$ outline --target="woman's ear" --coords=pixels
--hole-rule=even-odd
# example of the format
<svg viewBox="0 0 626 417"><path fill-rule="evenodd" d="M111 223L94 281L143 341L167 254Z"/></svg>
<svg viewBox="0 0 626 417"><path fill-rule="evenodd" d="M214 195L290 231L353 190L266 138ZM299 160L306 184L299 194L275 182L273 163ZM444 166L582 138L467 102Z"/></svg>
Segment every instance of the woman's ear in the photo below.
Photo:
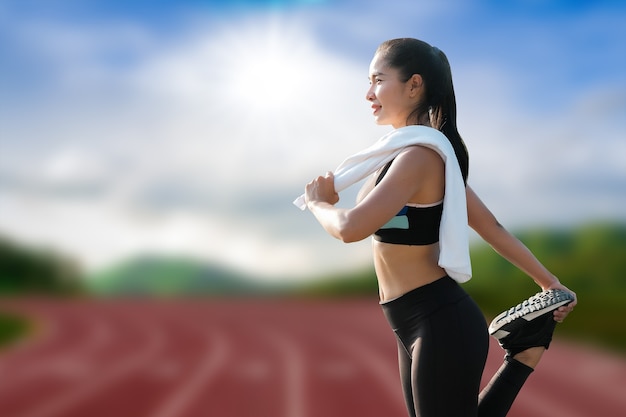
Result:
<svg viewBox="0 0 626 417"><path fill-rule="evenodd" d="M411 96L414 97L418 95L421 92L423 84L423 79L421 75L419 74L413 74L409 80L408 83L409 83Z"/></svg>

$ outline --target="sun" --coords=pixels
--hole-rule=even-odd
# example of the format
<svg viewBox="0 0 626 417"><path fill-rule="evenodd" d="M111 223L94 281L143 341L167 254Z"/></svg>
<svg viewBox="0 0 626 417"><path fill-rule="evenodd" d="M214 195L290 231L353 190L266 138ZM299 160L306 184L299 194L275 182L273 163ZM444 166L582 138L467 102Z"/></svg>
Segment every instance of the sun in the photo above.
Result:
<svg viewBox="0 0 626 417"><path fill-rule="evenodd" d="M311 87L313 69L310 64L310 56L307 52L307 42L302 40L300 36L270 27L245 34L240 34L228 58L223 64L227 70L227 84L229 96L242 111L251 112L257 115L278 115L291 109L295 101L301 100Z"/></svg>
<svg viewBox="0 0 626 417"><path fill-rule="evenodd" d="M258 111L276 111L286 106L297 97L298 79L304 76L298 63L289 57L286 52L276 49L264 48L255 51L247 58L242 67L233 71L233 80L236 87L233 92L241 102L249 107Z"/></svg>

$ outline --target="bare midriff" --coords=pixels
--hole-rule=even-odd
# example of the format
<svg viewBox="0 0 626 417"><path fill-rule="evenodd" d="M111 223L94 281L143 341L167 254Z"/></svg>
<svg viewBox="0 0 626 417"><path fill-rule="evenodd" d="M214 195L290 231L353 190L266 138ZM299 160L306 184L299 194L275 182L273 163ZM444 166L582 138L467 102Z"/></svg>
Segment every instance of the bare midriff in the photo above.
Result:
<svg viewBox="0 0 626 417"><path fill-rule="evenodd" d="M446 275L445 270L438 266L439 244L435 243L430 245L405 245L384 243L372 239L372 246L374 262L379 288L380 298L382 302L394 299L414 289L433 282Z"/></svg>

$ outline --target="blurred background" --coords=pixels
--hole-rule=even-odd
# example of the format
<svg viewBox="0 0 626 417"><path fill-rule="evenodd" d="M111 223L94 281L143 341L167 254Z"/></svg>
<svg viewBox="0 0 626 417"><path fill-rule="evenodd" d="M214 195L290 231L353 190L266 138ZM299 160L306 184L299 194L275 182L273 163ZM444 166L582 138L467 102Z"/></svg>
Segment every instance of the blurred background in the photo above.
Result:
<svg viewBox="0 0 626 417"><path fill-rule="evenodd" d="M166 0L150 1L0 0L0 291L4 305L25 297L55 294L68 298L239 296L376 297L376 284L370 261L369 241L346 245L329 238L311 216L290 204L310 179L329 170L389 130L374 124L364 95L368 87L368 65L379 42L396 37L418 37L445 51L451 63L457 99L459 129L470 151L470 183L503 224L520 237L563 283L577 292L581 303L559 333L577 342L599 346L621 356L626 353L625 311L626 223L626 3L615 0L583 1L471 1L267 0L256 1ZM472 236L474 279L466 286L489 316L539 289ZM0 340L12 340L29 326L7 312L0 321ZM342 206L353 203L358 186L342 194Z"/></svg>

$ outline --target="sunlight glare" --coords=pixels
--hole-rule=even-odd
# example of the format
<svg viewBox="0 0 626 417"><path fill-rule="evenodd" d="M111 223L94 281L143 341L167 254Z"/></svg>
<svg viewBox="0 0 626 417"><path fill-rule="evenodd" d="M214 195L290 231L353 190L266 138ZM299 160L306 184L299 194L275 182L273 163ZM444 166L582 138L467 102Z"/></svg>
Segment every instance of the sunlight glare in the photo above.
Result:
<svg viewBox="0 0 626 417"><path fill-rule="evenodd" d="M265 31L254 30L239 34L237 41L233 46L225 65L228 69L228 79L227 84L230 88L230 96L234 103L241 109L247 112L251 112L258 116L267 116L288 111L295 101L307 91L307 83L311 83L311 74L313 70L308 64L307 42L302 40L301 35L266 28Z"/></svg>

